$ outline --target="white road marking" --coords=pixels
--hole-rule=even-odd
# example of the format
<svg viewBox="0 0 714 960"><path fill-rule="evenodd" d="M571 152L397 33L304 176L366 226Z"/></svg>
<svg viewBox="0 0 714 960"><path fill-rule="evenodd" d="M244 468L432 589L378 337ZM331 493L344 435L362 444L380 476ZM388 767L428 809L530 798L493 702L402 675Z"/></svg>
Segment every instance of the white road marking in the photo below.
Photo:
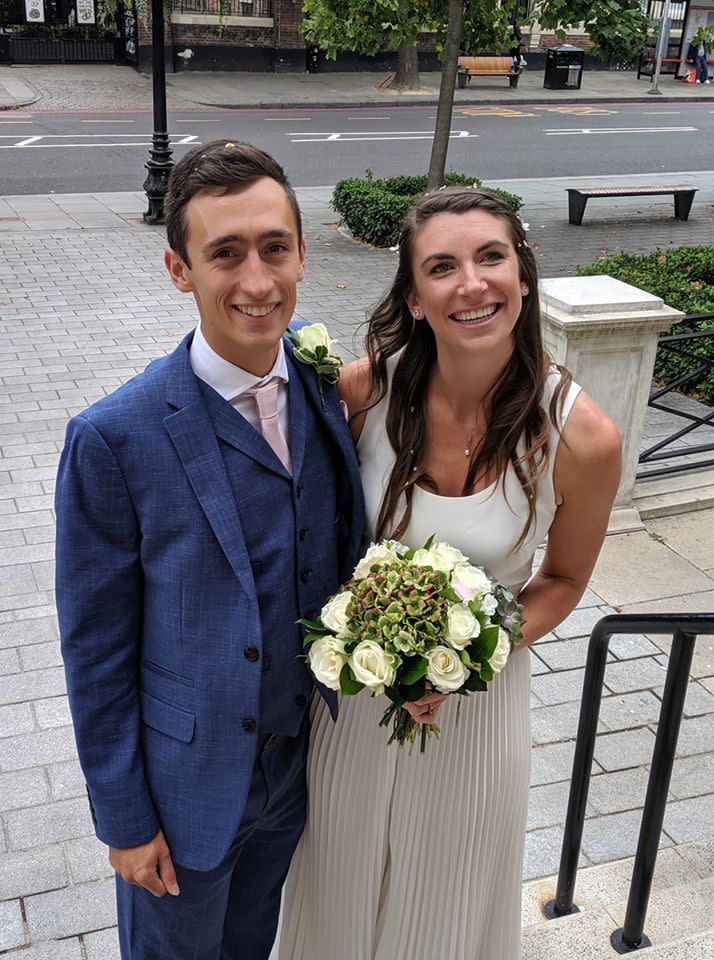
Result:
<svg viewBox="0 0 714 960"><path fill-rule="evenodd" d="M358 131L353 132L316 132L307 134L302 138L298 132L289 132L284 135L295 139L291 139L292 143L352 142L386 141L395 140L432 140L434 136L433 131L401 131L397 132L373 131ZM464 130L453 130L449 133L450 138L458 139L475 138L480 135Z"/></svg>
<svg viewBox="0 0 714 960"><path fill-rule="evenodd" d="M213 123L218 123L222 121L219 119L196 119L184 120L178 119L171 122L176 123Z"/></svg>
<svg viewBox="0 0 714 960"><path fill-rule="evenodd" d="M184 144L195 143L197 140L197 135L188 135L176 140L171 141L172 143L177 144Z"/></svg>
<svg viewBox="0 0 714 960"><path fill-rule="evenodd" d="M284 122L311 122L313 118L309 117L264 117L263 119L267 122Z"/></svg>
<svg viewBox="0 0 714 960"><path fill-rule="evenodd" d="M111 123L128 124L132 124L136 122L135 120L127 119L82 119L81 122L86 124L93 123L98 123L105 124Z"/></svg>
<svg viewBox="0 0 714 960"><path fill-rule="evenodd" d="M351 117L349 116L345 119L352 121L362 122L367 121L385 121L393 119L389 116L363 116L357 117L355 116Z"/></svg>
<svg viewBox="0 0 714 960"><path fill-rule="evenodd" d="M636 127L628 128L624 127L608 128L583 128L561 129L547 129L543 131L547 136L587 135L594 134L624 134L694 132L699 129L692 126L685 126L683 127Z"/></svg>
<svg viewBox="0 0 714 960"><path fill-rule="evenodd" d="M44 138L40 137L31 137L24 140L10 144L0 144L0 149L20 149L24 148L32 150L41 149L80 149L126 147L152 147L152 139L147 139L143 141L121 142L47 143L35 142ZM170 142L171 146L186 145L199 145L203 142L197 139L195 135ZM2 134L2 139L15 139Z"/></svg>

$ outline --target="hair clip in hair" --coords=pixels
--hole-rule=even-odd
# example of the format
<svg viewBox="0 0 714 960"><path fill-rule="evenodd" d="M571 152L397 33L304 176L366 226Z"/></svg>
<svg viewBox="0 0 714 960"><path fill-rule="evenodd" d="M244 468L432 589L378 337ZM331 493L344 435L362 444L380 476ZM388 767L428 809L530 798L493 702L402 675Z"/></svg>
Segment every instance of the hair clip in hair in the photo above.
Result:
<svg viewBox="0 0 714 960"><path fill-rule="evenodd" d="M528 248L529 246L528 242L525 240L521 240L516 244L517 248Z"/></svg>
<svg viewBox="0 0 714 960"><path fill-rule="evenodd" d="M234 149L236 146L236 144L232 142L227 142L225 145L225 149L228 150Z"/></svg>

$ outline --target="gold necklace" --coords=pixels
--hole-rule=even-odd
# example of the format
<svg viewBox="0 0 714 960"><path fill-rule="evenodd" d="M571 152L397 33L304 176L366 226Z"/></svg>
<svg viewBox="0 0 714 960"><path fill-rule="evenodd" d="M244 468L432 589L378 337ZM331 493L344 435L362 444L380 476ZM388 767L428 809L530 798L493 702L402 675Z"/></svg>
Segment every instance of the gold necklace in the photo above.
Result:
<svg viewBox="0 0 714 960"><path fill-rule="evenodd" d="M470 458L472 454L472 443L478 424L478 407L475 414L475 420L473 425L465 440L464 449L464 453L465 457ZM441 388L439 386L438 391L441 395L444 401L446 408L451 412L448 402Z"/></svg>

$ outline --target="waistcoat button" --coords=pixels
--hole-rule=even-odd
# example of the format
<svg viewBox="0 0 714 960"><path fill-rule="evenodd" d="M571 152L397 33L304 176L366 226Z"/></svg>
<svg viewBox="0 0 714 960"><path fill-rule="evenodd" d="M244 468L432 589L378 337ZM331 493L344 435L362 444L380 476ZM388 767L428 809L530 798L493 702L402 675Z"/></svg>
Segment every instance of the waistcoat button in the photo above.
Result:
<svg viewBox="0 0 714 960"><path fill-rule="evenodd" d="M254 733L257 728L257 723L255 719L251 718L245 718L242 722L242 726L244 730L248 733Z"/></svg>
<svg viewBox="0 0 714 960"><path fill-rule="evenodd" d="M310 578L312 570L310 568L306 568L301 571L300 575L301 583L306 584Z"/></svg>
<svg viewBox="0 0 714 960"><path fill-rule="evenodd" d="M247 660L254 662L259 659L259 652L257 648L253 646L249 646L245 648L244 655Z"/></svg>
<svg viewBox="0 0 714 960"><path fill-rule="evenodd" d="M307 703L307 697L301 694L295 697L295 701L297 706L301 707L305 707Z"/></svg>

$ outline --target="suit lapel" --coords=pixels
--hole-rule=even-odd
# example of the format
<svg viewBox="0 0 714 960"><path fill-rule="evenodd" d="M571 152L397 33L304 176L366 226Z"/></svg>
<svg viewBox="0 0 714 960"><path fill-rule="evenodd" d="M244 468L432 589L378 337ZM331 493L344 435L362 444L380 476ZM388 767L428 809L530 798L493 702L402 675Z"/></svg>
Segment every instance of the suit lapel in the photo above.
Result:
<svg viewBox="0 0 714 960"><path fill-rule="evenodd" d="M192 335L188 336L169 359L166 371L168 380L165 398L174 411L164 418L164 422L192 488L209 523L235 574L249 595L255 598L255 588L248 554L230 484L218 443L214 426L199 388L198 381L190 366L188 349Z"/></svg>
<svg viewBox="0 0 714 960"><path fill-rule="evenodd" d="M209 386L199 382L199 388L204 395L211 390L213 401L210 406L210 415L215 433L223 440L272 471L284 476L288 475L282 463L260 432L250 425L246 419Z"/></svg>
<svg viewBox="0 0 714 960"><path fill-rule="evenodd" d="M289 406L289 443L292 466L293 476L298 478L301 472L305 453L307 422L307 413L306 398L302 381L296 369L298 365L286 348L287 361L289 370L288 386Z"/></svg>

